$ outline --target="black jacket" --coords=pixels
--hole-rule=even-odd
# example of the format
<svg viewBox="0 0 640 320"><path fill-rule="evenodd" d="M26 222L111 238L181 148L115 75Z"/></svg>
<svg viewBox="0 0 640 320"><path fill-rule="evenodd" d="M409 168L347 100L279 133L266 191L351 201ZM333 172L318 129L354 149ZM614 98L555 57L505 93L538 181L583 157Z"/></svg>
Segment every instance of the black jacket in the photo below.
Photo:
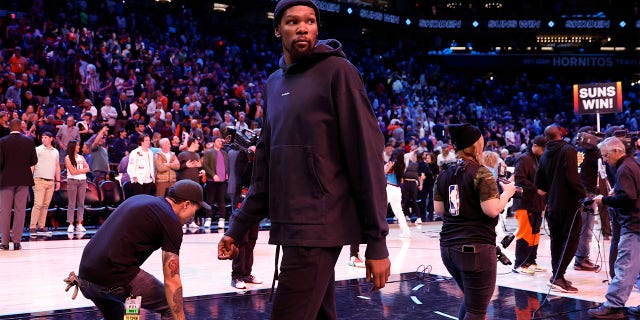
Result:
<svg viewBox="0 0 640 320"><path fill-rule="evenodd" d="M531 211L542 212L545 208L546 197L538 195L536 186L534 183L535 176L538 166L539 158L529 151L518 159L515 168L515 184L523 188L523 195L519 203L519 209L524 209Z"/></svg>
<svg viewBox="0 0 640 320"><path fill-rule="evenodd" d="M13 186L33 186L34 182L31 167L36 165L38 161L35 146L33 140L17 132L14 132L0 139L0 187Z"/></svg>
<svg viewBox="0 0 640 320"><path fill-rule="evenodd" d="M556 140L546 143L545 151L540 160L539 166L535 178L535 183L537 188L547 193L547 212L576 212L580 205L580 200L585 199L585 191L578 173L577 154L576 149L568 143L562 140Z"/></svg>
<svg viewBox="0 0 640 320"><path fill-rule="evenodd" d="M614 196L605 196L601 199L603 204L617 209L622 234L627 232L640 233L640 164L636 161L634 157L630 155L626 155L617 162L616 167L616 181L614 187Z"/></svg>
<svg viewBox="0 0 640 320"><path fill-rule="evenodd" d="M366 258L381 259L388 256L385 237L389 233L386 218L387 203L383 170L382 150L384 142L358 70L346 59L339 42L335 40L318 41L312 54L304 60L287 66L281 57L279 70L270 75L265 87L264 126L256 150L252 182L249 192L241 208L233 215L227 235L239 241L250 227L269 214L271 220L270 243L290 246L331 247L367 242Z"/></svg>

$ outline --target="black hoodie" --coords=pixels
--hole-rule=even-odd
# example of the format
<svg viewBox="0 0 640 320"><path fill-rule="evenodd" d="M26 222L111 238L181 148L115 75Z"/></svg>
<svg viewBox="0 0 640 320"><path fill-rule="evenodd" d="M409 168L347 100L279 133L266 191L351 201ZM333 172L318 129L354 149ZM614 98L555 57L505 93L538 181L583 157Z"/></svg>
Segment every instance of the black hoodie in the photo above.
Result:
<svg viewBox="0 0 640 320"><path fill-rule="evenodd" d="M576 149L568 143L562 140L555 140L547 143L544 154L541 157L538 169L536 173L535 182L537 188L547 193L547 212L576 212L580 205L580 200L584 199L585 195L585 191L578 172L577 155Z"/></svg>
<svg viewBox="0 0 640 320"><path fill-rule="evenodd" d="M337 40L318 41L311 56L288 66L280 59L280 69L270 75L265 87L265 121L256 152L252 184L246 199L232 219L228 235L238 240L252 224L269 215L271 219L270 243L291 246L332 247L358 243L367 243L366 258L381 259L388 256L385 239L388 232L386 217L387 205L382 155L384 140L369 102L359 71L346 58Z"/></svg>

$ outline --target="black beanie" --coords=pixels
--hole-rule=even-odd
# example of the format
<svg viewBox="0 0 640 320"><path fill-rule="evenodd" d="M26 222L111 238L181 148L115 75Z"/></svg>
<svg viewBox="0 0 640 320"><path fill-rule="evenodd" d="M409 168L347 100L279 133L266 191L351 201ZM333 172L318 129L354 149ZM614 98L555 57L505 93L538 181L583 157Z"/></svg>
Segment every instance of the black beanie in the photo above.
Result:
<svg viewBox="0 0 640 320"><path fill-rule="evenodd" d="M449 133L451 137L451 140L454 146L455 151L462 150L474 144L482 136L481 132L478 128L467 123L463 124L452 124L448 126Z"/></svg>
<svg viewBox="0 0 640 320"><path fill-rule="evenodd" d="M282 16L287 9L293 6L300 5L311 7L315 12L316 20L319 21L320 16L318 7L314 1L310 0L280 0L276 5L274 12L274 26L279 25Z"/></svg>

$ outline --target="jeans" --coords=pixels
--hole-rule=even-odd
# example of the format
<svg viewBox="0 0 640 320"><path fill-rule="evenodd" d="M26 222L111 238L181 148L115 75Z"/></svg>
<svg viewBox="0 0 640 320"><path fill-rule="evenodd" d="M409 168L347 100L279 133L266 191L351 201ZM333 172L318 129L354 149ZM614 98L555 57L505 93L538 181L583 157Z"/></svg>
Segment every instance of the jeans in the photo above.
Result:
<svg viewBox="0 0 640 320"><path fill-rule="evenodd" d="M640 234L631 232L626 232L620 236L620 241L618 247L618 255L615 264L615 276L609 286L605 296L606 298L605 306L617 308L624 307L629 297L635 282L639 279L640 269Z"/></svg>
<svg viewBox="0 0 640 320"><path fill-rule="evenodd" d="M581 213L582 226L580 234L580 238L575 256L575 263L580 264L584 263L589 257L590 250L590 246L593 235L593 230L595 219L595 211L592 212L590 209L595 207L595 205L588 209L582 208Z"/></svg>
<svg viewBox="0 0 640 320"><path fill-rule="evenodd" d="M142 296L142 308L156 312L161 314L162 319L172 319L172 314L166 299L164 285L152 275L141 269L134 279L127 286L107 287L101 286L84 279L79 279L81 293L87 298L91 300L101 312L105 320L122 320L125 312L124 303L127 297L134 296Z"/></svg>
<svg viewBox="0 0 640 320"><path fill-rule="evenodd" d="M36 227L43 228L45 227L48 212L48 208L52 199L55 189L55 185L54 181L49 181L39 178L34 178L34 184L33 188L34 196L34 202L33 207L31 212L30 229L35 229Z"/></svg>
<svg viewBox="0 0 640 320"><path fill-rule="evenodd" d="M85 196L87 188L87 181L85 180L68 179L67 184L68 205L67 210L67 220L70 224L74 224L74 211L77 207L77 217L76 221L80 222L83 221Z"/></svg>
<svg viewBox="0 0 640 320"><path fill-rule="evenodd" d="M475 247L475 252L463 252L462 245L456 245L441 247L441 255L443 263L456 282L458 286L462 291L464 296L458 314L458 319L463 319L467 320L480 319L484 320L486 315L488 306L494 291L496 282L497 259L496 256L496 246L492 244L470 244Z"/></svg>

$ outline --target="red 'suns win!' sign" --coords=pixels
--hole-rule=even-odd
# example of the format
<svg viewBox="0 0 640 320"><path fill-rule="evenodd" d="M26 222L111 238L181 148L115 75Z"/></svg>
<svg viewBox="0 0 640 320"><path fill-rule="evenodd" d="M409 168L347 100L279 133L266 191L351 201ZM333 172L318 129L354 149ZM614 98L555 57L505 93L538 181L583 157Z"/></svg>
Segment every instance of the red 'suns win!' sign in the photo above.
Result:
<svg viewBox="0 0 640 320"><path fill-rule="evenodd" d="M581 114L611 113L622 112L622 97L621 82L610 82L606 83L578 84L573 86L574 106L574 113Z"/></svg>

